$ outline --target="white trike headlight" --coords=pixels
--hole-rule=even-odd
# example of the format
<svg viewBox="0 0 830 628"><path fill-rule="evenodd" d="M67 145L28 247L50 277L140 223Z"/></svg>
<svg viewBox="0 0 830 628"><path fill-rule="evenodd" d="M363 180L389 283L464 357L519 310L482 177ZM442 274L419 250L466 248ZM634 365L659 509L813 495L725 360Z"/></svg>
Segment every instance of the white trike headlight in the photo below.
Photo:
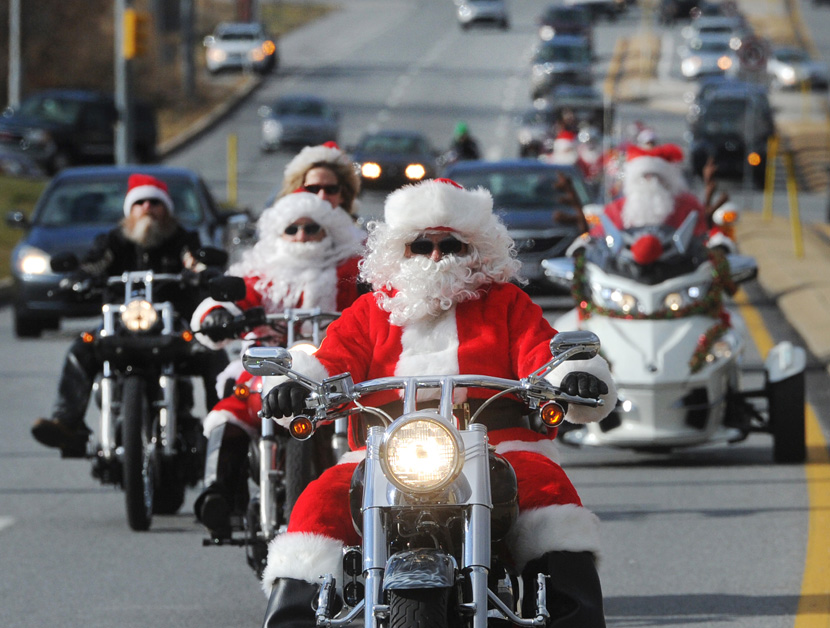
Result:
<svg viewBox="0 0 830 628"><path fill-rule="evenodd" d="M126 304L121 314L121 318L122 322L127 329L132 332L137 332L146 331L153 327L158 319L158 315L153 306L150 302L143 300L134 300Z"/></svg>
<svg viewBox="0 0 830 628"><path fill-rule="evenodd" d="M387 430L380 451L380 461L386 475L395 486L403 491L419 493L434 491L443 488L452 482L460 472L464 457L462 442L456 430L441 419L440 415L420 412L407 417L401 417Z"/></svg>

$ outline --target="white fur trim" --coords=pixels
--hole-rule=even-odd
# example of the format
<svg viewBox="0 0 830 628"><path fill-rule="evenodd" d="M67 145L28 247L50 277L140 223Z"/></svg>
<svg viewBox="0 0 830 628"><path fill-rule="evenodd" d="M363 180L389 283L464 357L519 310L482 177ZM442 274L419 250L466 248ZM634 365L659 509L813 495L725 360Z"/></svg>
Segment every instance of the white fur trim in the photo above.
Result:
<svg viewBox="0 0 830 628"><path fill-rule="evenodd" d="M398 232L419 232L432 227L443 227L450 228L466 236L471 243L477 240L476 236L486 235L490 232L504 227L493 212L493 200L489 191L482 187L471 190L458 188L451 184L433 180L428 180L420 183L405 186L391 193L387 198L384 212L386 225Z"/></svg>
<svg viewBox="0 0 830 628"><path fill-rule="evenodd" d="M603 380L607 384L609 392L601 396L605 405L595 408L570 404L565 418L572 423L581 424L600 421L613 411L617 402L617 393L615 384L608 365L604 358L598 355L589 360L569 360L555 368L546 378L551 384L558 387L567 374L573 372L588 372Z"/></svg>
<svg viewBox="0 0 830 628"><path fill-rule="evenodd" d="M733 240L720 231L716 231L709 236L707 242L707 247L710 248L722 247L729 253L737 253L738 251L736 244Z"/></svg>
<svg viewBox="0 0 830 628"><path fill-rule="evenodd" d="M219 426L227 423L231 423L243 429L251 439L258 439L260 435L258 431L253 429L250 425L240 420L233 414L226 410L211 410L203 420L203 434L208 438L211 431Z"/></svg>
<svg viewBox="0 0 830 628"><path fill-rule="evenodd" d="M208 297L199 304L194 311L191 317L190 326L197 340L202 344L210 348L215 350L223 348L233 340L229 339L219 341L215 341L204 335L199 332L204 317L212 310L218 307L226 309L234 316L239 316L243 311L232 302L220 302Z"/></svg>
<svg viewBox="0 0 830 628"><path fill-rule="evenodd" d="M358 449L360 450L355 450L344 453L337 462L337 464L359 463L365 459L366 455L366 449Z"/></svg>
<svg viewBox="0 0 830 628"><path fill-rule="evenodd" d="M323 162L332 163L351 163L351 159L340 149L323 145L318 145L314 146L305 146L286 166L284 172L284 178L287 179L303 174L314 164Z"/></svg>
<svg viewBox="0 0 830 628"><path fill-rule="evenodd" d="M598 517L588 509L572 504L548 506L521 512L507 535L507 544L520 572L527 562L553 551L571 551L576 552L591 551L598 560L600 551L600 522Z"/></svg>
<svg viewBox="0 0 830 628"><path fill-rule="evenodd" d="M125 196L124 205L123 207L125 216L129 216L132 206L136 201L146 199L156 199L162 201L169 212L173 214L173 203L171 197L164 190L157 186L148 184L137 186L129 190Z"/></svg>
<svg viewBox="0 0 830 628"><path fill-rule="evenodd" d="M459 374L458 354L459 344L456 317L456 307L436 317L430 317L406 324L403 328L401 338L402 350L395 368L395 376L410 376L432 373L443 375L454 375ZM439 389L427 389L419 392L418 400L438 398L441 394ZM466 393L457 388L454 403L460 403L466 400Z"/></svg>
<svg viewBox="0 0 830 628"><path fill-rule="evenodd" d="M267 560L262 579L262 589L268 597L277 578L290 578L302 580L316 585L323 575L332 574L338 584L342 584L342 553L344 546L342 542L323 535L308 533L281 533L269 543Z"/></svg>
<svg viewBox="0 0 830 628"><path fill-rule="evenodd" d="M522 441L518 440L510 441L504 441L495 446L495 452L498 454L503 454L508 452L519 451L537 453L542 455L559 465L559 451L555 441L550 439L535 441Z"/></svg>

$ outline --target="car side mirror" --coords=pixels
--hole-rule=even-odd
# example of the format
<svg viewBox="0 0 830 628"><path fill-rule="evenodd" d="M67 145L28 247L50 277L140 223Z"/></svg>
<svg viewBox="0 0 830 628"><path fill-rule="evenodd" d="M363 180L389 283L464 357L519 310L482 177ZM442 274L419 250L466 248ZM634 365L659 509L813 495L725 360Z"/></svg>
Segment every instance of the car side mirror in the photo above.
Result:
<svg viewBox="0 0 830 628"><path fill-rule="evenodd" d="M80 264L76 255L71 252L63 252L52 256L50 260L51 269L56 272L65 273L77 270Z"/></svg>
<svg viewBox="0 0 830 628"><path fill-rule="evenodd" d="M211 35L207 36L203 39L203 44L205 47L209 47L214 45L215 43L215 37Z"/></svg>
<svg viewBox="0 0 830 628"><path fill-rule="evenodd" d="M226 302L232 302L239 301L245 298L247 292L245 282L241 277L229 276L222 276L211 279L208 284L209 296L217 301Z"/></svg>

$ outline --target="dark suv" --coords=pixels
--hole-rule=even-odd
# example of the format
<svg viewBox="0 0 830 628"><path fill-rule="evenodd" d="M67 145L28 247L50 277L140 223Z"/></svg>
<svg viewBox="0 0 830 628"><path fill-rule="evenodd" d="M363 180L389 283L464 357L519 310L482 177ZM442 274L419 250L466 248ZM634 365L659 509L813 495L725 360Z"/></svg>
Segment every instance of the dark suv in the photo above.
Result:
<svg viewBox="0 0 830 628"><path fill-rule="evenodd" d="M749 177L758 188L764 185L768 139L775 133L773 115L767 94L761 89L739 83L732 85L726 83L709 91L699 105L700 109L697 119L691 124L691 160L694 173L700 175L709 156L714 157L718 176L731 177L742 179Z"/></svg>
<svg viewBox="0 0 830 628"><path fill-rule="evenodd" d="M114 163L115 125L118 113L111 95L87 90L55 89L36 93L25 99L17 109L6 109L0 119L0 147L26 155L51 174L67 166L97 163ZM134 131L134 156L140 163L155 162L157 134L155 111L146 104L135 104L133 109Z"/></svg>

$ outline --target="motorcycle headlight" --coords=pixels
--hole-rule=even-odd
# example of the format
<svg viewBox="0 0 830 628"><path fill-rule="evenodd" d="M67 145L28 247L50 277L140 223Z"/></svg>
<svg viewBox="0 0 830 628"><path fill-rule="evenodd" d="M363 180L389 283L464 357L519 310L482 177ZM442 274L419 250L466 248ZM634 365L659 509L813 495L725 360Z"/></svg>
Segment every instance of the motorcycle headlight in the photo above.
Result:
<svg viewBox="0 0 830 628"><path fill-rule="evenodd" d="M713 363L720 360L729 360L732 356L735 350L732 342L725 338L723 338L713 343L706 356L705 359L707 363Z"/></svg>
<svg viewBox="0 0 830 628"><path fill-rule="evenodd" d="M670 311L678 311L693 304L703 298L706 294L709 287L708 283L704 283L690 286L682 290L674 291L663 296L663 306Z"/></svg>
<svg viewBox="0 0 830 628"><path fill-rule="evenodd" d="M131 332L142 332L151 329L155 324L158 319L158 315L153 306L150 302L141 299L129 302L124 308L121 314L121 320L125 327Z"/></svg>
<svg viewBox="0 0 830 628"><path fill-rule="evenodd" d="M417 181L423 179L426 174L426 170L423 165L418 163L414 163L407 166L405 170L405 175L407 179Z"/></svg>
<svg viewBox="0 0 830 628"><path fill-rule="evenodd" d="M39 275L52 274L50 263L50 256L42 250L31 246L23 246L18 253L15 262L16 267L21 274L34 275Z"/></svg>
<svg viewBox="0 0 830 628"><path fill-rule="evenodd" d="M438 414L418 413L405 417L401 417L391 425L384 436L380 451L380 461L385 474L396 487L406 492L423 493L434 491L446 487L457 477L463 464L464 452L460 437L455 429L443 421Z"/></svg>

